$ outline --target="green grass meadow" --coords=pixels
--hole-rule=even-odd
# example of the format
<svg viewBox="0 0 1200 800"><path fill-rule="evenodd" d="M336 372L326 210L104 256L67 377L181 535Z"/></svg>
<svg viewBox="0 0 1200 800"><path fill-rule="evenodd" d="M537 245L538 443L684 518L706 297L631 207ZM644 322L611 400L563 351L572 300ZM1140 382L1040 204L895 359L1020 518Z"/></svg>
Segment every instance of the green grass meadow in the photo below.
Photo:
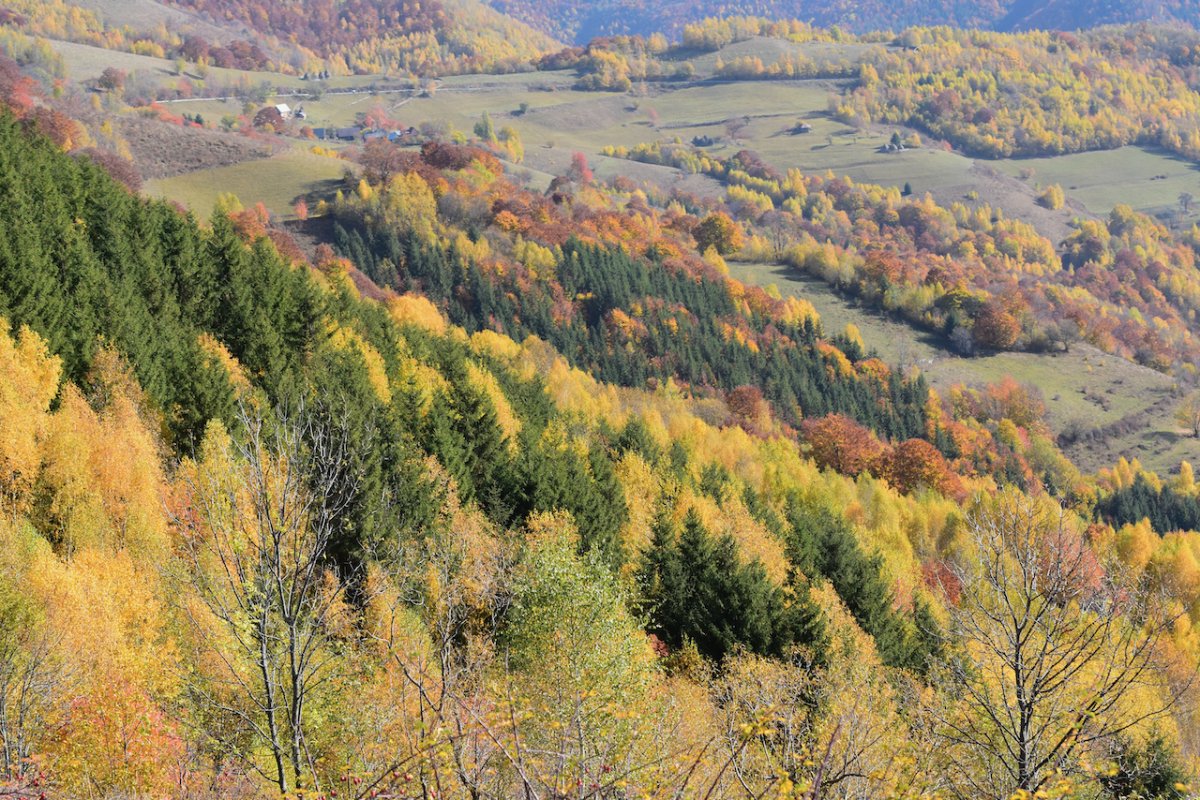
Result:
<svg viewBox="0 0 1200 800"><path fill-rule="evenodd" d="M334 158L315 155L298 148L272 157L234 165L200 170L173 177L146 182L146 194L174 200L191 209L200 219L207 219L221 194L235 194L245 207L261 202L273 213L286 218L293 216L292 207L296 200L309 194L326 191L341 180L348 163Z"/></svg>

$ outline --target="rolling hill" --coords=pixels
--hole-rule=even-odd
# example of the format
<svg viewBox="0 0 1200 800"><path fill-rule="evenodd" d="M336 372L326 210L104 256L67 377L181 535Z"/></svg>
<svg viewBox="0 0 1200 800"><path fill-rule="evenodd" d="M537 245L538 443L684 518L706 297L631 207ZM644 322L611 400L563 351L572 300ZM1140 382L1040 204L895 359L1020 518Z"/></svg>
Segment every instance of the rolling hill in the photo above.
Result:
<svg viewBox="0 0 1200 800"><path fill-rule="evenodd" d="M133 0L129 3L95 0L74 3L44 3L39 0L6 0L0 7L2 25L26 34L130 53L176 59L211 67L271 71L299 76L303 73L372 74L400 71L418 75L510 71L562 46L552 38L476 0L409 2L401 0L324 0L312 3L247 0Z"/></svg>
<svg viewBox="0 0 1200 800"><path fill-rule="evenodd" d="M1200 22L1200 10L1195 4L1170 0L1139 0L1135 2L1089 2L1085 0L980 0L971 3L954 0L906 0L894 3L846 0L779 0L757 0L650 3L643 0L603 0L595 3L576 0L554 0L534 3L529 0L489 0L495 8L557 38L581 43L597 36L623 34L677 33L686 25L706 18L736 15L760 16L775 19L799 19L820 27L838 26L855 32L902 29L909 26L949 24L959 27L974 27L1008 31L1042 28L1072 30L1083 27L1142 22L1184 22L1192 26Z"/></svg>

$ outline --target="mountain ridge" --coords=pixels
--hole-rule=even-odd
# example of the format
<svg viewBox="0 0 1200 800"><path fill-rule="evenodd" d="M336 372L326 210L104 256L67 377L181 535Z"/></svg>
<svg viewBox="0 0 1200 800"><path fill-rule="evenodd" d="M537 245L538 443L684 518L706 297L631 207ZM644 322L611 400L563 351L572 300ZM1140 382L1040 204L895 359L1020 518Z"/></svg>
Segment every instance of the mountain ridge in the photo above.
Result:
<svg viewBox="0 0 1200 800"><path fill-rule="evenodd" d="M759 16L775 19L798 19L820 27L838 26L857 33L879 30L897 30L911 26L948 24L955 27L978 27L1007 32L1040 28L1070 30L1113 24L1182 22L1195 27L1200 21L1200 6L1168 0L1141 0L1131 3L1100 2L1095 4L1084 0L982 0L978 2L955 2L951 0L907 0L897 3L826 0L820 2L745 0L736 3L718 2L649 4L641 0L604 0L596 5L575 0L551 0L545 3L531 3L526 0L488 0L494 8L556 38L581 44L597 36L624 34L649 35L653 33L678 34L685 25L710 17Z"/></svg>

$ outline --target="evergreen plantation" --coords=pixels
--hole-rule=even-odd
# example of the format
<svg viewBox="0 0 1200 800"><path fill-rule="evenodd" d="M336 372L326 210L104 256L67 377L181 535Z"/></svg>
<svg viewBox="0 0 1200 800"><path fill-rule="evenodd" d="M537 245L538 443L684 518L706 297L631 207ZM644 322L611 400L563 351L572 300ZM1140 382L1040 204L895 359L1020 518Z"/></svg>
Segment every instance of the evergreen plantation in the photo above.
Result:
<svg viewBox="0 0 1200 800"><path fill-rule="evenodd" d="M402 240L384 218L368 224L347 209L334 234L342 251L379 283L403 291L419 290L447 307L450 321L470 331L495 326L518 341L531 333L549 342L573 362L601 380L628 386L644 386L648 378L675 378L694 386L710 386L726 391L752 384L761 386L769 401L793 423L803 416L845 413L889 438L900 440L925 435L928 387L920 377L910 381L893 372L883 389L865 380L850 379L827 369L826 359L814 348L820 332L812 316L794 325L763 314L746 314L754 336L768 335L774 346L754 349L722 332L724 321L741 313L723 278L700 276L630 257L628 253L567 242L551 268L556 281L521 287L514 278L485 272L478 262L457 252L452 244L437 249L425 248L415 236ZM606 325L615 312L629 314L635 305L652 307L657 302L663 310L644 316L648 331L635 348L623 346ZM566 320L556 306L556 297L585 298ZM856 362L865 354L848 342L839 342Z"/></svg>

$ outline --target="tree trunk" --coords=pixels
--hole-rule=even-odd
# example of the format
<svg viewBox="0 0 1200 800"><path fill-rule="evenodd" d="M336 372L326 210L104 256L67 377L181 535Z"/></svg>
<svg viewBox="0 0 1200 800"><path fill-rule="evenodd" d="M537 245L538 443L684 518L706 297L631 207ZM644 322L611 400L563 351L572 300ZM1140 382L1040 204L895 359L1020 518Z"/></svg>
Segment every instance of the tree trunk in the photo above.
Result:
<svg viewBox="0 0 1200 800"><path fill-rule="evenodd" d="M280 740L276 715L276 688L270 673L269 658L267 647L267 617L265 611L260 616L258 630L260 650L259 666L263 683L265 699L264 709L267 717L268 731L272 753L276 769L276 780L281 796L289 793L289 785L283 751Z"/></svg>

